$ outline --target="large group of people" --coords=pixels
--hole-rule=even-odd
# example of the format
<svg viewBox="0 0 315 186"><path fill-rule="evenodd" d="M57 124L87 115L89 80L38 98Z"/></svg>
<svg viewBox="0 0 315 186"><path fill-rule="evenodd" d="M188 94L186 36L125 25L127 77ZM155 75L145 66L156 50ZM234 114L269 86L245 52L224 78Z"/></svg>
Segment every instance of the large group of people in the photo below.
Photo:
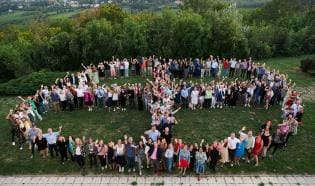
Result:
<svg viewBox="0 0 315 186"><path fill-rule="evenodd" d="M17 137L21 151L27 143L31 151L31 159L35 156L36 149L45 158L50 154L51 159L58 156L63 165L67 159L77 162L80 168L84 168L87 160L90 167L99 167L103 170L108 168L119 172L136 171L141 175L144 168L152 168L157 175L164 170L170 173L178 166L181 176L185 176L187 168L195 171L199 176L204 173L207 166L215 173L217 166L239 166L241 161L250 162L254 160L255 166L259 166L259 157L266 158L268 152L271 148L273 154L280 148L285 148L290 137L297 134L298 126L302 124L303 109L301 96L287 76L275 70L268 69L264 64L255 63L251 58L242 60L228 59L210 56L206 60L200 59L165 59L152 57L138 59L113 59L109 61L100 62L97 66L92 64L88 66L82 65L83 71L75 73L67 73L65 77L57 79L50 87L42 85L35 95L26 98L18 97L22 102L15 108L11 109L7 117L11 124L12 144L13 146ZM244 127L236 132L232 132L230 136L210 143L205 143L203 139L200 143L190 144L182 141L180 137L173 137L172 132L177 123L175 116L180 109L220 109L224 107L234 107L238 105L246 107L263 106L267 109L274 105L281 106L283 122L275 125L269 119L258 131L249 130ZM38 121L43 120L42 115L49 111L57 112L72 111L86 108L90 113L95 109L107 111L122 112L131 109L145 110L151 113L150 128L137 142L130 136L125 135L116 142L110 141L96 140L91 137L83 138L62 135L62 125L56 133L50 128L45 132L37 126ZM102 84L105 79L122 77L126 78L130 76L140 76L147 77L145 84L137 83L120 85L116 83L110 85ZM191 81L190 77L199 77L200 81L196 83ZM207 76L214 78L207 80Z"/></svg>

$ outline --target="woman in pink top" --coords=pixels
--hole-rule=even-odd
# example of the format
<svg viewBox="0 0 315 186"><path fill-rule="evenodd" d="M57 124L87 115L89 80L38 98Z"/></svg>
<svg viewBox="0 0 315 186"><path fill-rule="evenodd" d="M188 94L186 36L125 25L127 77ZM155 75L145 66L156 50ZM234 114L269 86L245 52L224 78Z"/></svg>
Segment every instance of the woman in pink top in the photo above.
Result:
<svg viewBox="0 0 315 186"><path fill-rule="evenodd" d="M88 111L92 111L93 105L94 97L93 95L90 87L88 87L84 93L84 98L85 104L88 108Z"/></svg>

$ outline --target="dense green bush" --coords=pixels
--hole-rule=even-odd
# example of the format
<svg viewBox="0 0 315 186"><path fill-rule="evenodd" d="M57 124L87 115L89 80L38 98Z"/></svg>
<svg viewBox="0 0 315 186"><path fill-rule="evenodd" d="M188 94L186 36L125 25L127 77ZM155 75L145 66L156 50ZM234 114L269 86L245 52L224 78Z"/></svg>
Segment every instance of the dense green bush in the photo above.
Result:
<svg viewBox="0 0 315 186"><path fill-rule="evenodd" d="M243 58L250 56L256 59L267 58L277 56L294 56L304 54L310 54L315 52L315 10L301 0L273 0L261 8L242 11L220 0L185 0L183 6L177 11L169 9L163 9L160 13L148 12L130 13L115 5L105 5L97 9L92 9L81 12L79 16L73 19L66 19L62 21L48 21L34 22L26 29L20 29L13 26L0 30L0 64L2 68L0 72L0 82L26 74L43 69L48 69L52 71L65 71L79 69L82 63L89 64L112 59L112 56L129 58L153 55L169 58L184 58L207 57L212 54L228 58L232 57ZM8 70L13 75L7 75Z"/></svg>
<svg viewBox="0 0 315 186"><path fill-rule="evenodd" d="M311 75L315 75L315 59L304 59L302 60L301 61L301 65L300 67L303 72L310 73Z"/></svg>
<svg viewBox="0 0 315 186"><path fill-rule="evenodd" d="M8 95L33 95L40 86L41 84L46 85L50 85L58 78L62 77L66 74L62 72L60 72L38 71L40 72L35 72L31 74L24 76L22 76L16 79L11 80L5 83L0 84L0 94L1 96Z"/></svg>

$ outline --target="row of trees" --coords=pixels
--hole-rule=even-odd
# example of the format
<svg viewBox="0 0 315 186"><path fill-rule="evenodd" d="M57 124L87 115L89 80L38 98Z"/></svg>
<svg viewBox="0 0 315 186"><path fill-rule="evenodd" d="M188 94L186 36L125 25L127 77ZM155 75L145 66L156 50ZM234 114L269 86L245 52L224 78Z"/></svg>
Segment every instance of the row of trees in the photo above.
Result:
<svg viewBox="0 0 315 186"><path fill-rule="evenodd" d="M188 57L205 57L212 54L228 57L236 57L240 58L250 56L261 59L276 56L283 56L296 55L315 52L315 12L309 5L305 5L297 0L275 0L266 6L260 9L241 11L230 5L217 0L199 0L197 5L195 0L186 0L183 7L178 11L166 9L159 13L143 12L135 14L127 13L117 6L113 5L104 6L99 9L95 9L83 12L77 18L69 20L65 19L52 22L35 22L26 29L22 30L12 26L0 31L0 77L2 81L45 68L54 71L60 71L76 69L83 63L94 63L106 59L110 59L114 56L133 57L153 55L173 58ZM290 1L291 5L282 6L277 3L286 3Z"/></svg>

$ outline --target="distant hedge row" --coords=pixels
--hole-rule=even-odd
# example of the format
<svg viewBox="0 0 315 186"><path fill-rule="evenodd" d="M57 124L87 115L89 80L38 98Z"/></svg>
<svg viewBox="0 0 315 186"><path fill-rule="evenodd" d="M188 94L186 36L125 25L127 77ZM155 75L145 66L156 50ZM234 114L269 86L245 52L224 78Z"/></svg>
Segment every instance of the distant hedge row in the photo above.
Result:
<svg viewBox="0 0 315 186"><path fill-rule="evenodd" d="M66 74L63 72L56 72L42 71L38 71L40 72L35 72L31 74L24 76L19 77L19 78L11 80L5 83L0 84L0 95L4 96L5 95L31 95L35 94L36 90L39 89L39 88L41 84L46 85L50 85L58 78L62 77Z"/></svg>
<svg viewBox="0 0 315 186"><path fill-rule="evenodd" d="M311 74L309 75L314 75L315 77L315 59L305 59L301 60L301 65L300 67L302 71Z"/></svg>

